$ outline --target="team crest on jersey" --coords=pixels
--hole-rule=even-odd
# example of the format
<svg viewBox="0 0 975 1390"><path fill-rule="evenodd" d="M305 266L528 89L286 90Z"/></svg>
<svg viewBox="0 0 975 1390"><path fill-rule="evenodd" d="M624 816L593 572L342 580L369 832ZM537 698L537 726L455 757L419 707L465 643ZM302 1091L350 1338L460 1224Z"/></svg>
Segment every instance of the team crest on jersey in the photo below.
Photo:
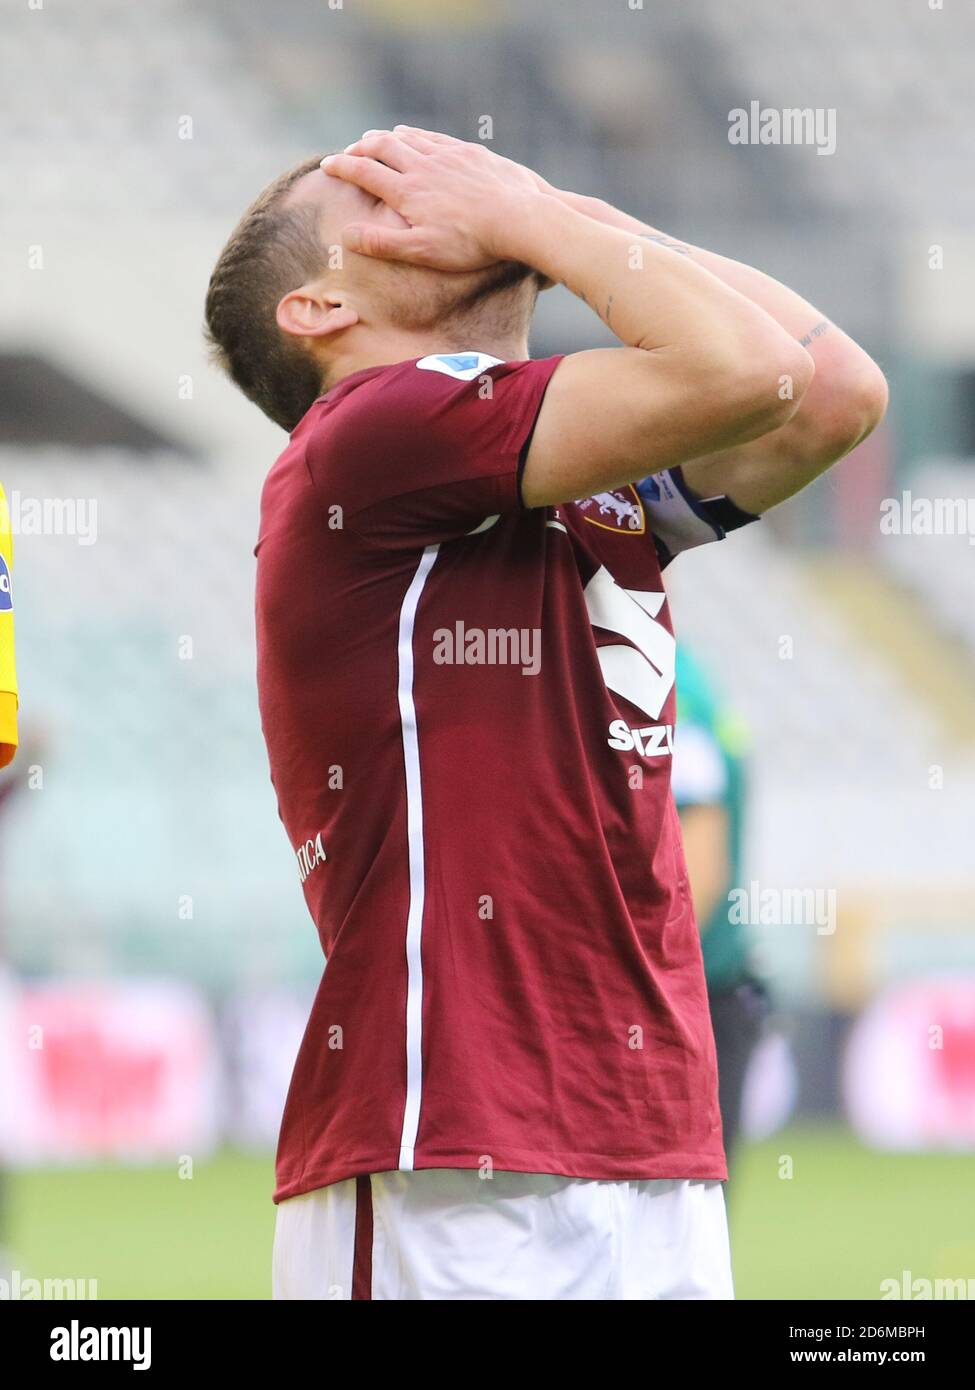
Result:
<svg viewBox="0 0 975 1390"><path fill-rule="evenodd" d="M577 501L576 505L586 521L607 530L640 536L646 532L645 512L640 496L631 484L621 488L597 494L589 498Z"/></svg>
<svg viewBox="0 0 975 1390"><path fill-rule="evenodd" d="M9 570L4 557L0 554L0 612L13 610L11 580Z"/></svg>

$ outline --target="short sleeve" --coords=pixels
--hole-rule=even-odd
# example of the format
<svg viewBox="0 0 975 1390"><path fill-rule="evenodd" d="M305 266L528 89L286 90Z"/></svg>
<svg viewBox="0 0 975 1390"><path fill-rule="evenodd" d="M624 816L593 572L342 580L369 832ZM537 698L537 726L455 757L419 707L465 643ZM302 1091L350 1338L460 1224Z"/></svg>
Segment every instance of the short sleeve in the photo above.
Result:
<svg viewBox="0 0 975 1390"><path fill-rule="evenodd" d="M392 548L434 544L472 533L489 519L521 508L521 473L527 448L548 383L561 357L506 363L476 352L433 356L374 372L322 399L319 416L310 422L305 457L312 482L326 507L341 506L344 526L371 542Z"/></svg>
<svg viewBox="0 0 975 1390"><path fill-rule="evenodd" d="M687 485L681 468L678 466L642 479L635 486L645 506L661 566L665 566L682 551L725 538L727 533L759 518L737 507L726 495L700 499Z"/></svg>

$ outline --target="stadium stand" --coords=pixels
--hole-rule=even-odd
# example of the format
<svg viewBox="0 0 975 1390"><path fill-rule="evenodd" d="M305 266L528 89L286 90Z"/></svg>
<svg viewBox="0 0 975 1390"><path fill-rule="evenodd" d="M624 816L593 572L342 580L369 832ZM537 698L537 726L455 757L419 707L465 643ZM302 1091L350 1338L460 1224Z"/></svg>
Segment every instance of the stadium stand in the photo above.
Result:
<svg viewBox="0 0 975 1390"><path fill-rule="evenodd" d="M310 151L341 147L367 127L404 119L474 138L487 114L498 149L534 163L558 182L607 197L675 232L778 272L850 328L897 378L911 378L912 306L895 301L906 237L971 221L973 189L956 175L975 111L967 64L975 27L972 10L822 0L814 16L762 0L701 0L696 6L575 6L570 29L556 0L517 7L375 3L333 8L289 0L267 5L163 0L149 8L99 0L80 11L16 7L4 20L8 78L1 96L12 200L3 252L9 290L0 309L0 354L42 360L143 425L144 447L87 447L65 427L0 452L0 473L9 495L98 501L98 543L79 546L76 536L16 537L24 704L48 737L45 790L9 828L13 858L40 842L51 845L52 872L14 875L5 899L12 947L25 968L68 962L195 971L211 981L297 975L314 964L315 948L267 780L255 706L250 619L252 560L260 479L283 440L206 367L198 333L207 274L232 222L265 180ZM810 544L832 546L845 494L814 490L779 516L672 567L678 629L707 655L752 729L757 794L750 863L773 882L948 883L970 862L971 755L947 733L937 711L875 644L811 562ZM903 454L857 499L872 560L910 590L930 626L972 645L973 581L968 538L880 537L880 501L914 476ZM728 112L749 104L837 108L837 154L730 146ZM607 340L583 308L558 291L544 297L533 352L565 351ZM969 494L967 464L910 486ZM174 876L184 879L195 917L183 921L171 890ZM927 789L932 765L950 768L942 793ZM44 250L43 271L24 270L32 247ZM182 637L193 637L192 659L179 659ZM780 656L780 638L794 638L792 658Z"/></svg>
<svg viewBox="0 0 975 1390"><path fill-rule="evenodd" d="M899 510L891 513L900 528L882 547L880 557L898 577L922 598L946 631L975 658L975 477L971 465L954 460L932 461L912 475L908 492L910 502L920 504L923 512L913 520L904 514L904 493L891 499Z"/></svg>

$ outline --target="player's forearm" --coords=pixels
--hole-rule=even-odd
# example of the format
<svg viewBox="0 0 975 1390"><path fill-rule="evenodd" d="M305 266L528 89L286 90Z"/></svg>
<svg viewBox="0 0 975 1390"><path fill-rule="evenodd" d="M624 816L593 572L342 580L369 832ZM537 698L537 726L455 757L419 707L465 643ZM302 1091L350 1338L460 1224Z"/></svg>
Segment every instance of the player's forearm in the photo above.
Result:
<svg viewBox="0 0 975 1390"><path fill-rule="evenodd" d="M882 419L887 403L887 387L882 373L869 355L798 293L751 266L679 240L601 200L561 191L550 191L572 209L651 244L681 260L690 260L762 308L807 350L816 365L816 374L795 415L780 429L749 445L744 457L723 462L740 490L736 497L717 457L691 466L686 472L709 475L700 485L728 493L747 510L763 510L793 494L862 441ZM787 472L775 475L761 470L780 461Z"/></svg>
<svg viewBox="0 0 975 1390"><path fill-rule="evenodd" d="M813 354L825 331L835 331L821 313L800 295L754 267L680 240L598 199L552 189L552 194L568 206L602 224L615 227L651 244L691 260L761 307Z"/></svg>
<svg viewBox="0 0 975 1390"><path fill-rule="evenodd" d="M837 337L823 341L816 355L816 375L797 412L785 425L755 440L699 457L683 465L685 483L699 496L724 494L745 511L758 515L795 495L853 449L869 435L883 417L888 393L883 376L870 360L849 362Z"/></svg>
<svg viewBox="0 0 975 1390"><path fill-rule="evenodd" d="M555 197L542 195L511 228L505 254L529 264L555 282L562 283L596 312L625 345L671 358L691 391L720 389L721 380L753 375L780 423L787 414L790 394L797 400L812 378L812 364L807 353L762 308L687 257L681 257L650 241L635 247L630 231L599 222Z"/></svg>
<svg viewBox="0 0 975 1390"><path fill-rule="evenodd" d="M678 240L644 224L638 224L641 236L676 254L687 257L762 308L806 349L816 363L816 376L791 424L795 427L793 433L809 447L818 442L823 466L850 450L876 426L886 406L886 386L879 368L864 350L800 294L760 270L714 252ZM810 427L818 421L820 428L814 441Z"/></svg>

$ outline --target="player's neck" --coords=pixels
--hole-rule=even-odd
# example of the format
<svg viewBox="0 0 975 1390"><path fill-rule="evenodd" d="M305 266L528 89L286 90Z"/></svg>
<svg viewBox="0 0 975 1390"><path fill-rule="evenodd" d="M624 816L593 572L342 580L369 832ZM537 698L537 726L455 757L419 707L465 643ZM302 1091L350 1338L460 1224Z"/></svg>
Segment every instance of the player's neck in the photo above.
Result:
<svg viewBox="0 0 975 1390"><path fill-rule="evenodd" d="M332 357L327 374L327 384L332 387L345 377L362 370L440 354L473 351L483 353L502 361L525 360L528 356L527 334L520 331L494 331L482 321L453 323L430 331L393 330L350 347L348 351Z"/></svg>

